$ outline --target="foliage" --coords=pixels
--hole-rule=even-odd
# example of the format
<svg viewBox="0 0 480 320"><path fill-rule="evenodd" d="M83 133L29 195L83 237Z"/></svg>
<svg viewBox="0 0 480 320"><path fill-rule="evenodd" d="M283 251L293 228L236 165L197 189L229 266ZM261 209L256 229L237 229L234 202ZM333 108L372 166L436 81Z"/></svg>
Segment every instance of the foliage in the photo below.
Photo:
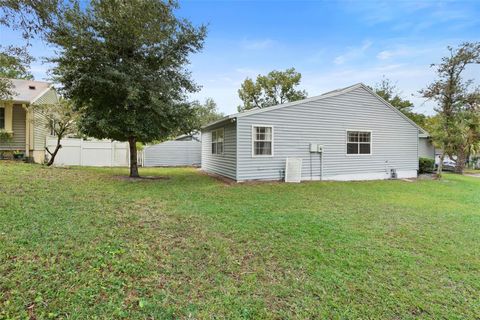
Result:
<svg viewBox="0 0 480 320"><path fill-rule="evenodd" d="M470 154L474 154L480 151L480 88L471 89L472 80L464 80L462 76L468 65L480 63L480 42L468 43L461 44L457 49L448 46L449 56L442 58L442 63L431 66L436 67L437 79L426 88L420 91L424 97L437 102L438 106L436 110L438 114L431 133L434 140L443 150L442 161L445 154L451 158L456 157L457 161L456 172L463 172L466 160ZM441 174L442 166L441 163L438 167L438 174Z"/></svg>
<svg viewBox="0 0 480 320"><path fill-rule="evenodd" d="M33 105L34 110L43 116L47 121L47 128L54 133L57 139L57 144L53 152L46 147L46 150L50 156L47 166L51 166L54 162L56 155L61 147L62 149L61 140L68 135L77 133L77 123L81 114L74 109L72 104L69 100L61 99L57 103L53 104L37 105Z"/></svg>
<svg viewBox="0 0 480 320"><path fill-rule="evenodd" d="M414 104L410 101L402 98L401 96L402 94L397 87L396 83L392 83L390 79L384 77L381 82L376 84L373 88L371 88L374 92L388 102L394 107L400 111L422 128L425 128L428 117L426 115L419 113L413 112Z"/></svg>
<svg viewBox="0 0 480 320"><path fill-rule="evenodd" d="M48 25L47 41L57 47L59 55L49 60L56 65L52 72L56 81L62 84L64 95L73 102L76 108L82 111L82 116L79 121L79 127L84 134L101 139L106 138L130 142L131 176L138 176L136 157L136 142L149 142L163 139L170 136L182 126L187 111L194 112L186 107L185 101L187 93L199 90L184 67L189 63L189 54L199 51L202 47L206 32L205 26L195 27L187 20L175 18L176 3L151 0L120 1L114 0L94 0L86 7L75 5L62 9L62 14L54 24Z"/></svg>
<svg viewBox="0 0 480 320"><path fill-rule="evenodd" d="M7 143L12 140L13 137L12 134L4 129L0 129L0 142L7 142Z"/></svg>
<svg viewBox="0 0 480 320"><path fill-rule="evenodd" d="M15 30L21 30L24 39L28 40L32 39L36 35L42 35L49 25L54 24L56 19L60 13L64 3L64 1L56 0L44 0L40 1L36 0L0 0L0 24ZM74 4L74 0L69 2Z"/></svg>
<svg viewBox="0 0 480 320"><path fill-rule="evenodd" d="M140 168L142 175L169 178L134 182L118 178L128 170L112 168L45 168L34 165L2 163L0 167L0 240L0 319L90 319L93 315L99 319L385 319L475 319L480 313L478 301L480 260L478 253L480 215L479 178L446 174L444 180L417 181L319 182L296 184L267 183L227 185L189 168Z"/></svg>
<svg viewBox="0 0 480 320"><path fill-rule="evenodd" d="M239 112L255 108L262 108L299 100L303 99L307 97L307 92L304 90L299 90L295 88L300 84L301 74L293 68L289 68L284 71L272 71L265 76L261 75L257 75L256 82L249 78L248 78L242 83L241 87L238 91L239 96L244 105L238 106L238 110Z"/></svg>
<svg viewBox="0 0 480 320"><path fill-rule="evenodd" d="M25 79L29 80L33 79L33 76L29 70L29 66L33 59L28 53L25 48L11 47L10 47L0 53L0 78L21 79Z"/></svg>
<svg viewBox="0 0 480 320"><path fill-rule="evenodd" d="M182 125L177 135L182 134L190 135L195 133L199 131L202 126L220 119L224 117L224 114L220 113L217 108L217 104L215 102L212 98L207 98L203 105L198 101L194 101L190 104L186 104L184 120Z"/></svg>
<svg viewBox="0 0 480 320"><path fill-rule="evenodd" d="M421 157L420 159L419 157L419 173L423 174L424 173L432 173L434 169L435 164L435 160L430 158L425 158Z"/></svg>
<svg viewBox="0 0 480 320"><path fill-rule="evenodd" d="M32 75L28 69L33 58L27 52L26 48L22 48L11 46L4 48L0 47L0 100L9 100L13 94L11 81L8 79L33 79Z"/></svg>
<svg viewBox="0 0 480 320"><path fill-rule="evenodd" d="M46 0L42 1L30 0L0 0L0 24L15 30L21 30L25 39L28 40L26 44L20 47L14 46L0 47L0 99L5 100L10 99L13 94L11 84L7 79L34 79L28 69L33 59L28 52L29 41L34 35L39 33L45 25L48 17L53 17L59 6L60 2L56 0Z"/></svg>

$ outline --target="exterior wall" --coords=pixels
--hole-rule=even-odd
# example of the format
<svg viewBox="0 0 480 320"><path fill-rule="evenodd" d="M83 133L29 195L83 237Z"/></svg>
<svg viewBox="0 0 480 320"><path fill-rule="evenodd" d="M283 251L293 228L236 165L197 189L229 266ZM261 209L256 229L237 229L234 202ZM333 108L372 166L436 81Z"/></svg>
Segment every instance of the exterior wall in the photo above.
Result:
<svg viewBox="0 0 480 320"><path fill-rule="evenodd" d="M57 102L58 101L58 97L55 90L52 88L50 88L50 89L34 101L34 103L39 105L42 104L53 104Z"/></svg>
<svg viewBox="0 0 480 320"><path fill-rule="evenodd" d="M46 138L50 135L50 131L48 127L48 119L39 112L33 111L33 133L32 150L37 151L44 151L46 144ZM50 89L33 102L38 105L47 104L53 104L58 102L58 97L55 90L51 87Z"/></svg>
<svg viewBox="0 0 480 320"><path fill-rule="evenodd" d="M12 111L12 123L13 139L7 143L2 142L0 145L0 149L5 150L18 150L25 151L26 143L26 112L24 108L20 105L14 103Z"/></svg>
<svg viewBox="0 0 480 320"><path fill-rule="evenodd" d="M41 151L32 151L30 154L30 155L35 163L40 163L40 164L44 163L46 158L45 151L43 150Z"/></svg>
<svg viewBox="0 0 480 320"><path fill-rule="evenodd" d="M33 147L32 145L34 151L45 151L46 142L46 138L50 135L50 131L48 127L48 119L38 111L34 111L33 114Z"/></svg>
<svg viewBox="0 0 480 320"><path fill-rule="evenodd" d="M237 178L236 168L237 164L236 156L237 158L236 131L236 123L227 123L227 124L214 127L202 132L201 141L202 139L202 157L201 161L202 165L201 168L206 172L221 175L233 179ZM220 155L214 154L211 153L211 131L223 127L224 129L224 153Z"/></svg>
<svg viewBox="0 0 480 320"><path fill-rule="evenodd" d="M365 89L360 87L344 94L260 113L237 118L238 150L237 180L277 180L282 178L287 157L303 158L302 171L302 180L354 180L385 179L390 177L390 169L396 169L399 177L415 177L418 169L418 129L404 118ZM253 125L273 126L273 157L252 157L252 129ZM346 130L371 131L371 155L346 155ZM323 144L323 155L309 152L309 143Z"/></svg>
<svg viewBox="0 0 480 320"><path fill-rule="evenodd" d="M143 152L143 166L147 167L158 166L187 166L200 165L201 161L201 143L197 141L178 140L176 141L168 141L158 144L146 147Z"/></svg>
<svg viewBox="0 0 480 320"><path fill-rule="evenodd" d="M429 138L419 138L419 149L418 151L419 157L434 159L435 159L435 148L431 142Z"/></svg>

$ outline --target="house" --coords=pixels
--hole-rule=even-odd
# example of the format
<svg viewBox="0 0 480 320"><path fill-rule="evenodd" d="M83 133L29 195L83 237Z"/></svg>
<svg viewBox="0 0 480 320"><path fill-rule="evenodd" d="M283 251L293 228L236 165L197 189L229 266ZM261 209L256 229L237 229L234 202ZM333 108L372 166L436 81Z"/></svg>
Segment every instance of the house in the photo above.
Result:
<svg viewBox="0 0 480 320"><path fill-rule="evenodd" d="M359 84L326 93L322 95L302 100L261 109L256 109L231 115L209 124L202 129L202 170L241 182L251 180L279 180L284 179L287 158L302 158L301 180L364 180L397 178L413 178L417 176L419 152L419 135L426 133L407 117L376 94L364 84Z"/></svg>
<svg viewBox="0 0 480 320"><path fill-rule="evenodd" d="M43 81L23 80L15 80L10 80L12 84L12 88L14 93L10 100L6 101L0 101L0 129L10 134L11 139L0 141L0 151L20 151L27 157L38 163L43 163L45 156L45 148L46 138L50 133L48 127L47 119L40 113L32 108L32 104L48 104L57 102L58 98L55 90L51 84Z"/></svg>

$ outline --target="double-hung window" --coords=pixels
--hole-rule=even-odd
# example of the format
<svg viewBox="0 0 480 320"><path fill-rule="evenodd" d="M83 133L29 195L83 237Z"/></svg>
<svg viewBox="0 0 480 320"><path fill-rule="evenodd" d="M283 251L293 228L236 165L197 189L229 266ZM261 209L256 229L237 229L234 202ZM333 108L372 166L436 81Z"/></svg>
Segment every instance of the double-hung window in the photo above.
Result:
<svg viewBox="0 0 480 320"><path fill-rule="evenodd" d="M213 130L211 134L212 134L211 148L212 154L223 154L224 148L224 128L219 128L221 129Z"/></svg>
<svg viewBox="0 0 480 320"><path fill-rule="evenodd" d="M0 108L0 129L5 129L5 108L1 107Z"/></svg>
<svg viewBox="0 0 480 320"><path fill-rule="evenodd" d="M252 130L253 156L273 156L273 127L269 126L253 126Z"/></svg>
<svg viewBox="0 0 480 320"><path fill-rule="evenodd" d="M367 131L347 131L347 154L351 154L353 155L360 154L364 154L368 155L371 154L371 132Z"/></svg>

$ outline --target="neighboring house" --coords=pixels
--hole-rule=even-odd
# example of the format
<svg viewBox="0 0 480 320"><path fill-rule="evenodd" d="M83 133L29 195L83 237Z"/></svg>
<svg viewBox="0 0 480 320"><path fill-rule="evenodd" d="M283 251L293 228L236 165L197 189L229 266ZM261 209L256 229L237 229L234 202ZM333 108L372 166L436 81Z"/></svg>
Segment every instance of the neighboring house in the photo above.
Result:
<svg viewBox="0 0 480 320"><path fill-rule="evenodd" d="M143 166L148 167L175 166L199 166L201 162L201 146L200 137L197 133L192 135L183 135L178 137L174 140L166 141L158 144L146 146L143 151Z"/></svg>
<svg viewBox="0 0 480 320"><path fill-rule="evenodd" d="M287 158L302 158L301 180L363 180L397 178L412 178L417 176L419 151L419 134L427 134L407 117L376 94L365 85L360 83L346 88L337 90L318 96L290 103L233 114L202 128L202 169L207 172L227 177L237 181L260 180L280 180L284 178ZM321 146L322 152L310 152L318 149L316 145Z"/></svg>
<svg viewBox="0 0 480 320"><path fill-rule="evenodd" d="M45 148L46 138L50 133L47 120L42 114L32 108L32 104L52 104L58 101L56 91L50 83L41 81L23 80L10 80L12 83L12 88L15 93L11 99L7 101L0 101L0 129L4 130L12 135L12 140L5 142L0 142L0 151L13 151L17 150L24 153L26 157L31 158L34 162L41 163L45 160Z"/></svg>
<svg viewBox="0 0 480 320"><path fill-rule="evenodd" d="M435 159L436 156L440 150L436 149L432 142L431 138L427 132L422 129L419 135L419 148L418 153L419 157L426 158Z"/></svg>

